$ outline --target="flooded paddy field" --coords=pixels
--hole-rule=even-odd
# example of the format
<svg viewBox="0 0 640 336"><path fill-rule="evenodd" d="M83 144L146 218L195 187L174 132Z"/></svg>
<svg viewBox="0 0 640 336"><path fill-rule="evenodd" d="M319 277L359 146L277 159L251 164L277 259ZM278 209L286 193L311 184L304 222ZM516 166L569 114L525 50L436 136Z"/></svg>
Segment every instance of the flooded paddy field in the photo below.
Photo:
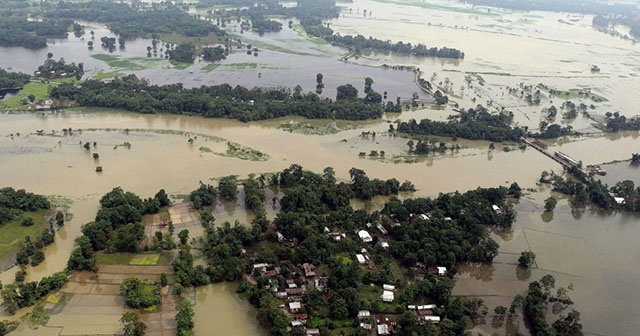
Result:
<svg viewBox="0 0 640 336"><path fill-rule="evenodd" d="M454 113L452 106L438 109L428 106L368 122L323 121L288 118L252 123L174 115L140 115L111 110L70 110L53 114L0 114L0 184L70 199L73 217L58 233L55 244L45 248L46 260L40 266L28 268L28 280L36 280L64 268L82 224L94 219L100 197L117 186L147 198L162 188L178 199L197 187L199 182L215 184L221 176L276 172L296 163L315 172L332 165L340 180L347 180L350 167L362 168L372 178L411 180L419 191L402 197L433 196L445 192L519 183L527 192L516 208L519 218L510 232L495 234L502 248L493 265L461 265L454 294L480 296L491 310L498 305L508 305L516 294L524 293L529 282L551 273L561 287L573 286L570 295L581 314L585 333L597 335L633 335L640 325L635 316L640 304L636 288L640 275L632 266L638 258L639 218L625 213L602 213L593 209L574 209L562 199L552 216L543 213L543 202L551 191L536 184L542 170L561 172L562 167L531 148L520 148L518 144L500 144L490 152L489 142L445 139L433 139L461 149L422 157L407 154L409 139L388 134L389 125L398 120L429 118L441 120ZM640 88L640 50L634 43L596 31L590 25L591 17L563 13L523 12L478 8L447 1L420 2L355 0L344 7L340 18L330 22L333 29L342 34L354 34L463 50L466 55L464 61L374 54L341 60L347 50L312 41L288 28L277 34L230 33L260 49L258 56L235 53L215 67L203 62L181 69L164 60L144 61L149 40L128 41L126 49L113 52L115 60L100 55L110 55L98 46L92 52L86 48L87 37L53 41L47 49L33 51L17 48L0 48L1 66L30 73L45 60L48 51L71 62L84 62L88 77L110 72L133 73L156 84L184 82L186 87L226 83L245 86L302 86L304 91L314 90L316 73L324 73L325 95L333 98L336 86L349 82L361 89L365 77L373 77L375 90L406 98L418 91L412 71L383 70L382 64L416 66L464 109L481 104L514 111L516 123L535 130L542 119L540 110L568 99L594 106L592 116L614 111L629 117L637 114L635 97ZM236 296L234 284L219 284L197 289L188 295L195 304L196 335L207 335L210 329L236 335L264 335L249 304ZM580 115L575 120L562 120L559 114L555 121L593 135L548 142L550 151L561 151L588 165L627 159L638 150L637 131L604 136L593 127L594 120ZM71 313L85 302L108 306L93 333L118 333L123 306L116 296L84 297L74 292L64 309L52 316L47 326L32 330L23 324L14 335L84 334L84 326L71 323ZM552 97L543 91L540 105L530 105L508 90L522 84L537 87L538 83L563 91L590 88L590 92L605 99L597 101L574 94ZM238 203L218 203L214 212L216 223L232 222L249 223L254 215L243 208L240 194ZM611 185L619 178L637 180L638 173L625 163L604 166L610 173L602 179ZM516 268L519 252L530 249L537 254L536 265L527 273ZM195 237L203 232L187 209L172 213ZM353 205L368 209L379 209L384 199ZM70 282L79 289L98 285L87 279ZM505 333L503 328L492 328L489 323L478 327L477 331ZM3 283L11 283L16 268L0 274ZM109 33L103 27L91 24L98 38ZM134 70L122 66L121 60L142 64ZM85 151L81 144L95 141L97 146ZM367 155L372 151L385 152L384 158ZM105 272L98 281L116 281ZM245 150L229 152L229 142ZM590 65L599 65L601 73L591 73ZM516 330L528 333L521 320ZM61 129L71 127L75 132L65 135ZM279 191L267 190L268 200ZM267 206L270 217L278 208ZM372 14L366 18L361 14L364 8ZM361 134L376 131L376 137Z"/></svg>

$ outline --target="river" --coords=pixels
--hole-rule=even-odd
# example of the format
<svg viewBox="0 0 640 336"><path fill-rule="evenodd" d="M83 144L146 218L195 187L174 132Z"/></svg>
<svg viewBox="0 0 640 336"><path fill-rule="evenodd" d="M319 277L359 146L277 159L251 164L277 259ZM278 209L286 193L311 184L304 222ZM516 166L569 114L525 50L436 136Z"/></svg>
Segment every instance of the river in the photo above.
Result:
<svg viewBox="0 0 640 336"><path fill-rule="evenodd" d="M294 163L317 172L332 165L339 179L347 180L350 167L362 168L372 177L410 179L419 190L412 196L434 196L441 192L511 184L514 180L529 191L517 207L519 216L512 232L500 235L501 252L493 266L462 268L454 293L483 296L490 309L525 291L527 282L551 272L563 287L573 283L572 297L588 334L632 335L640 326L640 321L634 318L640 304L636 288L640 273L632 267L640 252L635 242L640 234L637 217L622 213L604 214L592 209L573 209L562 199L552 218L543 215L542 203L551 191L535 184L543 170L562 171L560 166L534 150L507 144L489 152L489 142L457 140L461 150L418 159L406 156L408 138L392 137L385 132L396 119L445 118L451 111L425 108L388 116L382 120L331 125L345 130L334 134L308 135L283 131L281 125L313 123L297 118L252 123L172 115L140 115L111 110L72 110L49 114L0 114L0 184L70 199L73 219L60 230L55 244L46 249L46 262L29 270L28 280L36 280L64 267L82 224L94 218L100 196L117 186L148 198L161 188L174 195L183 195L196 188L200 181L211 183L220 176L280 171ZM359 87L369 71L376 71L374 88L405 96L416 90L410 72L395 72L390 78L378 68L355 65L405 64L420 67L427 79L436 73L435 82L448 80L462 107L474 107L473 97L512 109L519 124L535 128L540 120L540 109L553 103L547 100L542 106L529 106L506 92L506 86L543 83L563 90L588 87L609 100L595 103L594 114L617 111L626 116L635 115L635 94L640 88L637 78L639 50L633 43L592 30L589 16L573 18L573 26L560 22L567 14L517 12L471 8L451 2L430 1L427 6L355 0L332 25L339 32L459 48L468 55L461 61L377 55L339 62L339 51L319 48L327 52L325 77L336 85L348 77ZM198 289L196 312L196 334L207 335L206 330L220 330L242 324L247 330L232 329L236 335L256 335L253 310L235 297L231 284ZM637 149L637 131L607 136L597 135L550 143L550 151L560 150L587 164L628 159ZM70 61L84 61L86 69L113 71L105 63L91 58L83 40L72 37L37 52L14 48L0 48L2 66L30 72L45 59L47 50ZM235 77L226 72L198 73L204 65L195 65L193 77L185 70L150 69L143 73L158 83L194 78L192 86L229 80L234 84L245 85L255 79L255 69L234 69ZM298 82L310 91L318 70L299 67L289 79L281 70L263 74L265 85ZM225 141L235 142L269 155L267 161L254 161L219 155L225 151ZM519 252L529 248L537 254L537 266L528 277L517 274L515 264ZM252 214L223 205L215 211L219 222L226 220L248 222ZM267 69L277 61L278 51L270 51L250 60ZM149 43L143 40L128 46L122 57L133 57ZM592 129L590 119L579 117L573 121L562 121L579 129ZM479 72L486 83L466 86L465 75ZM216 319L198 312L211 311L216 304L225 305ZM385 158L359 157L359 152L385 151ZM79 143L97 141L97 149L87 152ZM14 270L0 274L3 283L12 282ZM604 70L599 74L591 74L589 64L597 64ZM362 138L362 131L376 131L377 137ZM372 12L371 18L355 13L365 8ZM74 128L73 135L63 135L62 128ZM91 158L91 152L99 152L99 162ZM332 79L327 70L342 74ZM186 140L199 134L191 146ZM203 135L225 139L220 143ZM97 165L103 166L103 173L94 172ZM36 130L44 130L44 136L35 135ZM118 145L129 142L130 149ZM238 314L222 315L230 310Z"/></svg>

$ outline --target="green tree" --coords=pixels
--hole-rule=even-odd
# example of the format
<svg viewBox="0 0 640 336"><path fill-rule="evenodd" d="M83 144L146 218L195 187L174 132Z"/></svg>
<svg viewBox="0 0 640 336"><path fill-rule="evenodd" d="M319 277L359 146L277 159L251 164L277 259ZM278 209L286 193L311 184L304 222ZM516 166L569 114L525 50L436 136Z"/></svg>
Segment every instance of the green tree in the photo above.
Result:
<svg viewBox="0 0 640 336"><path fill-rule="evenodd" d="M535 258L536 256L534 252L528 251L523 251L518 259L518 262L521 267L528 268L532 264L535 262Z"/></svg>
<svg viewBox="0 0 640 336"><path fill-rule="evenodd" d="M189 235L189 231L186 229L182 229L178 234L179 239L181 244L183 245L187 244L188 239Z"/></svg>
<svg viewBox="0 0 640 336"><path fill-rule="evenodd" d="M145 335L145 332L147 327L144 323L140 321L140 317L139 312L136 311L132 312L125 312L120 319L120 322L124 324L124 336L141 336Z"/></svg>
<svg viewBox="0 0 640 336"><path fill-rule="evenodd" d="M343 100L356 99L358 94L358 90L352 85L350 84L346 84L337 87L337 91L336 100Z"/></svg>
<svg viewBox="0 0 640 336"><path fill-rule="evenodd" d="M219 180L218 187L218 192L221 198L226 201L235 201L237 197L238 188L237 183L238 185L237 176L227 176L223 177Z"/></svg>
<svg viewBox="0 0 640 336"><path fill-rule="evenodd" d="M552 196L546 199L545 198L544 205L545 211L549 212L554 210L557 204L556 198L552 197Z"/></svg>
<svg viewBox="0 0 640 336"><path fill-rule="evenodd" d="M194 314L191 302L185 300L178 303L176 307L177 311L176 318L177 328L177 332L178 336L191 336L194 325L193 318Z"/></svg>

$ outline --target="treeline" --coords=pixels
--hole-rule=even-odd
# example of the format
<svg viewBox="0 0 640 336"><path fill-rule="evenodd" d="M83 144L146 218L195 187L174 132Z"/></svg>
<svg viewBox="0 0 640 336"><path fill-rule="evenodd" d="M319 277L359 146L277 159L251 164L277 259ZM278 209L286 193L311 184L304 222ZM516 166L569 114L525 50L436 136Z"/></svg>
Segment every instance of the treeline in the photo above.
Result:
<svg viewBox="0 0 640 336"><path fill-rule="evenodd" d="M46 47L47 37L59 37L66 38L69 27L73 24L72 20L49 19L41 21L28 21L25 17L11 16L10 13L8 17L3 17L0 21L0 46L7 47L13 47L17 46L32 49L38 49Z"/></svg>
<svg viewBox="0 0 640 336"><path fill-rule="evenodd" d="M581 134L575 131L574 131L572 126L568 125L568 126L563 127L557 124L547 125L547 122L544 121L540 123L541 125L539 133L529 133L528 135L535 138L542 139L553 139L558 138L563 136L576 135Z"/></svg>
<svg viewBox="0 0 640 336"><path fill-rule="evenodd" d="M610 3L596 0L572 0L566 1L544 0L517 1L507 0L465 0L465 2L475 5L484 6L488 6L529 11L549 11L574 13L595 14L619 14L624 15L635 11L636 7L632 5L614 2Z"/></svg>
<svg viewBox="0 0 640 336"><path fill-rule="evenodd" d="M348 35L342 36L337 34L325 37L325 39L335 44L347 47L358 53L365 49L372 49L377 51L398 53L412 55L422 57L435 57L461 59L464 58L464 53L459 50L445 47L439 48L433 47L429 48L422 44L413 45L410 43L403 43L402 41L394 43L390 41L385 41L372 37L366 38L361 35L354 36Z"/></svg>
<svg viewBox="0 0 640 336"><path fill-rule="evenodd" d="M640 116L637 116L629 118L621 115L617 112L613 114L607 112L605 116L607 117L605 127L605 131L609 132L626 131L635 131L640 130Z"/></svg>
<svg viewBox="0 0 640 336"><path fill-rule="evenodd" d="M178 34L195 37L200 36L207 36L210 32L224 37L224 33L219 28L207 22L191 16L169 2L165 2L163 6L154 6L154 8L143 8L119 2L96 1L84 2L66 2L62 1L53 5L44 7L46 17L59 18L68 18L105 23L109 29L124 38L131 39L138 37L147 37L154 33L159 34Z"/></svg>
<svg viewBox="0 0 640 336"><path fill-rule="evenodd" d="M629 15L630 11L619 15L596 15L592 21L592 25L598 28L606 28L610 26L620 25L624 25L630 27L630 34L636 37L640 37L640 20L635 16Z"/></svg>
<svg viewBox="0 0 640 336"><path fill-rule="evenodd" d="M76 239L77 246L72 252L67 265L68 270L94 270L95 266L94 252L102 250L109 252L123 252L134 253L140 250L142 241L146 238L144 231L144 226L141 221L143 215L158 213L161 207L167 206L171 203L164 190L160 190L153 198L143 199L133 193L123 191L119 186L101 197L99 210L94 221L83 225L82 230L83 235Z"/></svg>
<svg viewBox="0 0 640 336"><path fill-rule="evenodd" d="M540 178L540 182L552 184L554 191L572 196L571 201L576 204L581 205L587 202L591 202L606 210L611 210L619 208L607 185L592 177L585 177L577 168L573 168L568 171L573 177L564 178L556 174L550 173L543 171Z"/></svg>
<svg viewBox="0 0 640 336"><path fill-rule="evenodd" d="M322 98L314 93L303 94L297 90L293 91L282 89L267 89L257 88L249 89L238 86L234 88L227 84L187 89L180 84L162 85L164 86L149 85L144 79L139 79L134 75L129 75L107 83L96 80L85 81L80 88L72 84L62 84L52 89L50 96L55 99L68 99L81 106L87 106L119 108L141 113L169 113L176 114L187 113L209 117L224 117L244 121L261 120L296 115L314 119L333 119L360 120L381 118L384 109L378 104L368 104L362 99L348 99L335 102L327 98Z"/></svg>
<svg viewBox="0 0 640 336"><path fill-rule="evenodd" d="M46 296L50 293L59 290L66 283L68 274L65 272L59 272L44 278L38 282L38 281L23 283L25 282L20 282L4 286L0 294L2 298L2 306L7 313L13 315L18 309L34 305L36 301Z"/></svg>
<svg viewBox="0 0 640 336"><path fill-rule="evenodd" d="M27 74L16 72L10 72L0 68L0 89L10 89L21 88L25 85L30 81L31 76Z"/></svg>
<svg viewBox="0 0 640 336"><path fill-rule="evenodd" d="M10 187L7 187L0 189L0 225L10 222L20 216L25 212L31 212L44 209L48 209L52 206L45 196L39 195L25 191L24 189L16 190Z"/></svg>
<svg viewBox="0 0 640 336"><path fill-rule="evenodd" d="M430 135L463 138L473 140L485 140L497 142L510 141L514 141L518 142L522 136L526 133L526 129L518 127L511 127L513 116L513 112L492 114L480 104L474 109L462 110L459 115L454 116L448 121L436 121L428 119L423 119L419 123L412 119L407 122L401 122L397 127L398 132L420 135Z"/></svg>

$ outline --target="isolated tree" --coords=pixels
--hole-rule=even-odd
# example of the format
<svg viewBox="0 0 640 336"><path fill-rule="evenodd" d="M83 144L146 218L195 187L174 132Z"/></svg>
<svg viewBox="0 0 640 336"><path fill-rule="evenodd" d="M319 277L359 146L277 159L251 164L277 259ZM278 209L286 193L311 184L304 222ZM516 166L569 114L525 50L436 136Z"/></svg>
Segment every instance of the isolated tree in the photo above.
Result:
<svg viewBox="0 0 640 336"><path fill-rule="evenodd" d="M186 229L182 229L178 234L179 239L181 244L184 245L187 243L189 235L189 231Z"/></svg>
<svg viewBox="0 0 640 336"><path fill-rule="evenodd" d="M528 251L523 251L518 259L518 262L521 267L528 268L534 261L535 263L535 258L536 256L534 252Z"/></svg>
<svg viewBox="0 0 640 336"><path fill-rule="evenodd" d="M358 92L358 91L353 85L349 84L345 84L337 87L337 91L336 100L340 100L353 99L357 98Z"/></svg>
<svg viewBox="0 0 640 336"><path fill-rule="evenodd" d="M557 200L553 197L548 197L550 198L545 199L544 204L545 211L549 212L554 210L557 204Z"/></svg>
<svg viewBox="0 0 640 336"><path fill-rule="evenodd" d="M145 335L146 327L144 323L140 321L140 317L139 312L135 311L130 312L125 312L120 319L120 322L124 324L124 336L141 336Z"/></svg>

